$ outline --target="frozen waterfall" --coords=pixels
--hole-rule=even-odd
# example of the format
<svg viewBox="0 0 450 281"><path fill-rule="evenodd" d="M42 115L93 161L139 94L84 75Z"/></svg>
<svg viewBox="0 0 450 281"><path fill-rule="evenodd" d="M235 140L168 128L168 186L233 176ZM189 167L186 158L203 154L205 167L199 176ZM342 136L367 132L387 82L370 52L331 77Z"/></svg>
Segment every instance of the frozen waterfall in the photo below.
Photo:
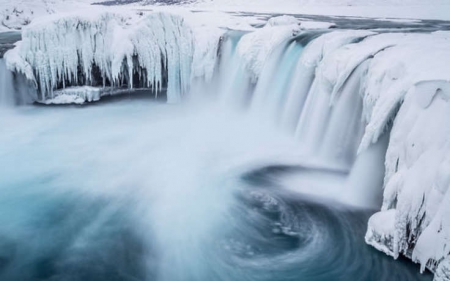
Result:
<svg viewBox="0 0 450 281"><path fill-rule="evenodd" d="M404 255L436 272L437 281L446 272L450 258L450 225L448 221L450 198L448 168L450 131L446 117L450 117L450 32L409 33L362 30L304 29L297 19L291 17L273 18L263 27L250 30L232 30L195 24L183 15L157 12L131 19L120 14L102 13L97 15L47 19L33 24L23 31L23 39L0 60L0 105L24 104L32 100L43 103L82 103L100 100L105 95L146 89L155 96L166 95L168 104L209 99L213 100L218 109L244 111L251 119L274 126L290 136L299 145L295 153L302 165L344 175L343 186L329 194L332 199L363 208L382 208L369 221L365 242L395 258ZM185 239L174 234L173 241L167 240L168 244ZM176 212L169 208L161 207L163 212ZM192 251L199 250L192 245Z"/></svg>

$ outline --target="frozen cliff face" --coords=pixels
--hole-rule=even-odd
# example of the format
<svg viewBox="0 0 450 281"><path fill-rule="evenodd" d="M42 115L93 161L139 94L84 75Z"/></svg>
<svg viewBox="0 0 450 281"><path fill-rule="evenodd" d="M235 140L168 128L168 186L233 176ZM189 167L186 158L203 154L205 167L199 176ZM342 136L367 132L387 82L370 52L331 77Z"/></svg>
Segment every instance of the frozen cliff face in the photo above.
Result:
<svg viewBox="0 0 450 281"><path fill-rule="evenodd" d="M5 56L9 69L22 73L37 85L43 101L54 98L55 94L54 90L74 86L87 86L129 88L151 88L157 95L163 88L167 88L167 102L177 102L188 92L191 79L195 77L211 78L214 69L219 39L223 32L217 28L210 29L206 32L197 32L188 24L182 16L169 13L152 13L130 23L128 16L111 13L94 13L86 16L75 16L51 19L35 23L24 30L22 42ZM92 96L85 101L94 100Z"/></svg>
<svg viewBox="0 0 450 281"><path fill-rule="evenodd" d="M409 35L403 40L388 48L373 58L369 69L365 94L365 114L368 121L366 132L361 145L362 150L367 143L374 142L379 134L392 124L389 146L386 156L385 186L382 213L375 215L371 220L366 238L367 242L378 248L388 248L384 251L396 258L401 253L422 264L422 270L427 266L432 269L450 254L448 246L450 226L448 221L449 207L448 186L450 182L448 166L450 132L446 121L450 116L450 62L447 53L450 46L450 34L441 32L427 35ZM389 216L391 224L388 231L384 229L386 220L380 218ZM384 241L391 241L386 244L379 236L386 236Z"/></svg>

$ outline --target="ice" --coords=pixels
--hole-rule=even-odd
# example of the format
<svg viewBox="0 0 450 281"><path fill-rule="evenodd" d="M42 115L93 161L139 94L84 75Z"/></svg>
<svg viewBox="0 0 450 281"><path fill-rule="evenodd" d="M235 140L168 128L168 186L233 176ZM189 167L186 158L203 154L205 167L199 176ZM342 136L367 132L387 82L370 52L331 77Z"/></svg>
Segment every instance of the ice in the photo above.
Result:
<svg viewBox="0 0 450 281"><path fill-rule="evenodd" d="M318 65L324 57L339 48L352 42L374 34L369 31L335 31L323 35L314 40L307 45L300 58L293 76L295 80L288 91L284 109L282 113L282 120L283 126L291 130L296 126L301 112L315 76L315 72Z"/></svg>
<svg viewBox="0 0 450 281"><path fill-rule="evenodd" d="M25 74L29 80L34 81L38 86L43 100L56 97L53 90L77 85L125 87L132 89L136 87L145 87L153 89L156 94L167 84L167 98L169 103L178 102L189 90L191 79L198 78L211 79L216 62L218 43L223 32L218 28L201 29L196 26L192 28L180 14L162 13L152 13L130 24L127 16L110 13L91 13L86 16L78 15L37 21L23 32L23 40L16 48L5 55L9 69ZM137 74L141 85L134 85L133 80Z"/></svg>
<svg viewBox="0 0 450 281"><path fill-rule="evenodd" d="M449 90L449 62L444 50L449 48L448 33L437 34L421 35L422 39L407 40L387 50L373 59L369 72L365 100L369 105L367 112L371 112L362 145L366 144L368 136L373 139L387 126L390 119L393 123L386 158L385 188L382 211L396 209L393 256L398 257L401 253L422 264L422 271L427 266L433 270L448 254L449 227L445 218L449 215L448 204L448 160L450 132L447 128L445 120L450 117ZM375 247L383 247L382 243ZM369 233L368 239L372 240Z"/></svg>
<svg viewBox="0 0 450 281"><path fill-rule="evenodd" d="M263 28L251 33L247 34L240 40L237 48L237 52L244 61L244 65L250 73L251 79L256 82L263 68L264 64L274 49L284 42L296 36L299 32L300 28L296 20L290 17L283 17L281 18L274 18Z"/></svg>
<svg viewBox="0 0 450 281"><path fill-rule="evenodd" d="M366 243L367 243L373 246L378 250L383 252L390 256L394 256L394 244L395 222L396 212L395 208L390 210L377 213L370 218L368 224L368 228L366 236Z"/></svg>
<svg viewBox="0 0 450 281"><path fill-rule="evenodd" d="M101 96L101 89L87 86L81 87L75 87L67 88L63 90L54 92L55 98L45 100L44 104L82 104L86 102L91 102L100 100Z"/></svg>

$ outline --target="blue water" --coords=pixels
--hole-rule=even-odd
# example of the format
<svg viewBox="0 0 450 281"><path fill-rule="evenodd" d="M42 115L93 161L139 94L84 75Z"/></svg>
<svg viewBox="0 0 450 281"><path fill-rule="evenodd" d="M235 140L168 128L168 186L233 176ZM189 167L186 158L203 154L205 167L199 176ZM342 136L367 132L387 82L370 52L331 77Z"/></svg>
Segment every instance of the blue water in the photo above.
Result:
<svg viewBox="0 0 450 281"><path fill-rule="evenodd" d="M366 281L397 280L432 280L431 274L419 275L419 267L406 260L395 261L365 244L363 238L371 211L353 210L338 203L289 192L280 185L280 178L299 171L289 166L279 166L295 145L269 128L240 116L232 116L214 109L192 108L162 104L145 99L121 99L117 101L97 103L88 107L53 107L31 106L1 111L0 116L0 269L0 281L57 280L91 280L95 281L132 280L184 281L243 280L262 281L303 280L307 281L362 280Z"/></svg>

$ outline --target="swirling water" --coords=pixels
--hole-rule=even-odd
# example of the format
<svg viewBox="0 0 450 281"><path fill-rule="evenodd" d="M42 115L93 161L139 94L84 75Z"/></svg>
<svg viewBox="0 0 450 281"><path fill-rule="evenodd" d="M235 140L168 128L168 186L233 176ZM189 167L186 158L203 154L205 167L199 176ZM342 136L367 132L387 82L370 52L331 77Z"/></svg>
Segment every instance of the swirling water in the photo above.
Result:
<svg viewBox="0 0 450 281"><path fill-rule="evenodd" d="M130 280L187 281L240 280L264 281L301 280L309 281L358 280L431 280L430 274L420 275L417 266L406 260L395 261L365 244L363 239L370 211L350 209L340 203L291 192L284 188L281 180L285 175L299 173L295 166L299 156L294 153L297 144L290 138L265 125L237 113L221 110L160 104L144 99L122 100L81 107L52 107L30 106L1 111L0 119L0 280L90 280L97 281Z"/></svg>

